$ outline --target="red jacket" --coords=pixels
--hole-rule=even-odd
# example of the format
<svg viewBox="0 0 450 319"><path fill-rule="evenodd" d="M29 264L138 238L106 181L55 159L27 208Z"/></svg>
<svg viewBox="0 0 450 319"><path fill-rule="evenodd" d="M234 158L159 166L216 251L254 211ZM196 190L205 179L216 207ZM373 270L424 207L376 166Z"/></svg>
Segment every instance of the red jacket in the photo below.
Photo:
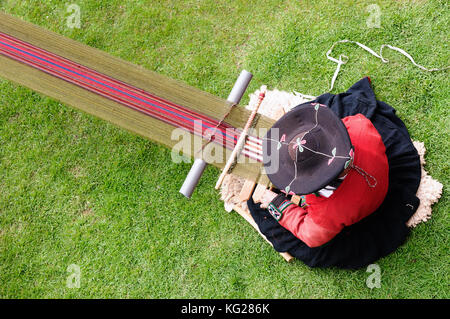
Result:
<svg viewBox="0 0 450 319"><path fill-rule="evenodd" d="M325 244L338 234L344 227L354 224L375 211L382 203L386 195L388 187L388 163L383 142L378 132L370 121L360 113L356 115L347 117L342 120L348 131L354 150L354 160L353 165L342 183L329 198L317 196L312 194L305 196L307 206L300 207L287 200L274 200L271 204L276 202L279 223L310 247L316 247ZM354 167L359 167L376 179L376 187L370 187L366 178L373 184L373 180Z"/></svg>

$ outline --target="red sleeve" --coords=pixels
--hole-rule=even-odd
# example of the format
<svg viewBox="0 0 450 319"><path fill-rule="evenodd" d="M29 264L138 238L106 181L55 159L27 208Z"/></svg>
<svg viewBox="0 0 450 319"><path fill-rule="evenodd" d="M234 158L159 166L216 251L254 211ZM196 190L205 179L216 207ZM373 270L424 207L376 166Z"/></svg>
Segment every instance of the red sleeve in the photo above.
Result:
<svg viewBox="0 0 450 319"><path fill-rule="evenodd" d="M326 243L339 233L334 231L329 230L315 223L309 215L307 210L294 204L283 196L277 196L268 206L269 211L275 219L277 219L281 226L282 226L291 232L294 236L298 238L311 248L320 246Z"/></svg>

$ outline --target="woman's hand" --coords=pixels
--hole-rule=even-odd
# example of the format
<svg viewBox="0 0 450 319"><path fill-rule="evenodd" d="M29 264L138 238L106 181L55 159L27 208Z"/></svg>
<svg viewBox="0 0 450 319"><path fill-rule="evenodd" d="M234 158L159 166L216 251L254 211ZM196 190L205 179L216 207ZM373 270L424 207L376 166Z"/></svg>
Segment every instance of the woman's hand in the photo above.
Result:
<svg viewBox="0 0 450 319"><path fill-rule="evenodd" d="M275 193L267 189L266 190L260 199L259 203L260 202L261 203L260 207L263 208L267 208L270 203L277 195L277 193Z"/></svg>

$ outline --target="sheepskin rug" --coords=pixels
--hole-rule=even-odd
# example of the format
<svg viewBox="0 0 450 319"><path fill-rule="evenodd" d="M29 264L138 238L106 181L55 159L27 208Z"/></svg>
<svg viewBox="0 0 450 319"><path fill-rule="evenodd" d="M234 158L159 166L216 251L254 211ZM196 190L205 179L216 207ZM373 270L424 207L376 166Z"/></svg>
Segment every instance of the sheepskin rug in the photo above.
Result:
<svg viewBox="0 0 450 319"><path fill-rule="evenodd" d="M260 92L264 90L266 93L265 97L258 111L261 114L276 120L295 106L302 103L313 100L315 97L306 95L293 91L292 93L276 90L268 90L263 85L260 89L250 95L250 100L246 108L252 111L257 103ZM429 220L432 214L432 205L438 201L442 193L442 184L438 181L434 179L424 170L426 149L423 142L413 141L414 145L419 153L422 166L422 177L420 185L416 194L420 200L420 204L416 212L406 224L410 227L414 227L420 223ZM236 206L246 209L246 202L240 201L239 196L245 180L232 174L228 174L223 181L220 192L221 198L224 202L225 210L229 212Z"/></svg>

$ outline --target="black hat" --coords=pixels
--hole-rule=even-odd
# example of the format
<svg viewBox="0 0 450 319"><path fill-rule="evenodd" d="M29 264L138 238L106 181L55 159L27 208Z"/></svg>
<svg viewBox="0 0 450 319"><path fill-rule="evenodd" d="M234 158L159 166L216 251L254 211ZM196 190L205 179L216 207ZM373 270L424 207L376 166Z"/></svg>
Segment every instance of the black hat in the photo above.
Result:
<svg viewBox="0 0 450 319"><path fill-rule="evenodd" d="M263 141L263 157L266 173L272 183L279 189L287 193L300 195L313 193L324 187L337 178L342 171L350 164L353 157L353 148L346 128L340 118L336 116L334 112L325 105L317 103L304 103L294 108L278 120L267 133Z"/></svg>

